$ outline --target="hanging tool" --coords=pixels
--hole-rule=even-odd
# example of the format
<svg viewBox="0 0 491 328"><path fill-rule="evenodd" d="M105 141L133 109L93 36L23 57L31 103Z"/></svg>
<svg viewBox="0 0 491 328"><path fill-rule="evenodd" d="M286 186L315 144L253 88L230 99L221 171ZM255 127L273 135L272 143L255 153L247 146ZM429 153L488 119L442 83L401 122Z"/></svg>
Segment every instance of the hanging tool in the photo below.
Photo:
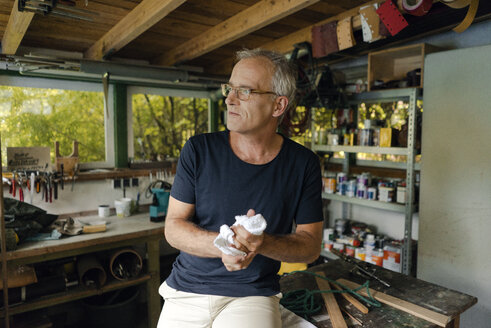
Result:
<svg viewBox="0 0 491 328"><path fill-rule="evenodd" d="M79 170L79 165L77 162L74 167L74 171L73 173L72 180L71 191L73 191L74 187L75 179L77 174Z"/></svg>
<svg viewBox="0 0 491 328"><path fill-rule="evenodd" d="M30 179L30 201L31 205L33 203L33 199L35 184L35 176L34 172L31 172Z"/></svg>
<svg viewBox="0 0 491 328"><path fill-rule="evenodd" d="M16 174L17 173L13 172L12 183L12 195L15 199L16 193L16 182L15 178Z"/></svg>
<svg viewBox="0 0 491 328"><path fill-rule="evenodd" d="M64 164L62 163L60 164L61 178L61 189L64 190Z"/></svg>
<svg viewBox="0 0 491 328"><path fill-rule="evenodd" d="M49 202L52 203L52 175L50 172L47 177L48 184L49 196Z"/></svg>

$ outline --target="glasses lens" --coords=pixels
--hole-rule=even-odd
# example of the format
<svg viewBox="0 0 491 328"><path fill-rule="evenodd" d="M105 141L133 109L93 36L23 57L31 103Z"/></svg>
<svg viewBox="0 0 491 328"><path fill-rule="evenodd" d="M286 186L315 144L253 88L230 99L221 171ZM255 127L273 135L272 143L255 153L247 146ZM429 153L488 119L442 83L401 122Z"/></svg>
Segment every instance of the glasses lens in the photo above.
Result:
<svg viewBox="0 0 491 328"><path fill-rule="evenodd" d="M226 84L222 84L221 87L222 90L222 94L224 97L228 97L229 94L232 89L230 85Z"/></svg>
<svg viewBox="0 0 491 328"><path fill-rule="evenodd" d="M246 88L239 88L238 91L238 98L241 100L248 100L251 92L251 90Z"/></svg>

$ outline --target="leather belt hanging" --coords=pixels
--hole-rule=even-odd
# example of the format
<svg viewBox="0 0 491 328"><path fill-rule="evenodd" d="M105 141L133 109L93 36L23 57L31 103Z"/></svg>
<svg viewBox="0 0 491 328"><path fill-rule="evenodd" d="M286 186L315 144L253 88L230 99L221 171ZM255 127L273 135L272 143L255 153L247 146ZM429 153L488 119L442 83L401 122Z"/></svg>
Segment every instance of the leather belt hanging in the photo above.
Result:
<svg viewBox="0 0 491 328"><path fill-rule="evenodd" d="M337 26L337 37L339 50L347 49L348 48L352 47L356 44L353 33L352 24L352 17L350 16L338 21Z"/></svg>
<svg viewBox="0 0 491 328"><path fill-rule="evenodd" d="M380 39L381 37L379 28L380 24L380 19L376 13L376 9L374 5L369 5L367 6L361 7L359 11L362 28L363 41L368 42L372 42Z"/></svg>
<svg viewBox="0 0 491 328"><path fill-rule="evenodd" d="M457 9L461 9L469 6L467 13L465 17L460 24L457 25L453 30L456 32L460 33L466 30L472 23L476 15L479 3L479 0L441 0L441 2L452 8Z"/></svg>
<svg viewBox="0 0 491 328"><path fill-rule="evenodd" d="M391 34L393 36L400 32L403 29L408 26L408 23L391 0L388 0L382 4L376 11L380 18Z"/></svg>

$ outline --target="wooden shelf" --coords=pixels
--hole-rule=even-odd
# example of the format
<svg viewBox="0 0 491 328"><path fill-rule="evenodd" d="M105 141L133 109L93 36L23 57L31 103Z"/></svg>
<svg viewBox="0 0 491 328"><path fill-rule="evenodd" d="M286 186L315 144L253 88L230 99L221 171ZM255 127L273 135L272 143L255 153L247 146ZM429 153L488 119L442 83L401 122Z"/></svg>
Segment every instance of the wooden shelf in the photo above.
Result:
<svg viewBox="0 0 491 328"><path fill-rule="evenodd" d="M408 155L408 148L396 147L387 147L365 146L349 146L339 145L335 146L331 145L322 145L314 144L312 147L314 151L334 152L338 152L342 151L348 153L366 153L381 154L404 155Z"/></svg>
<svg viewBox="0 0 491 328"><path fill-rule="evenodd" d="M354 197L350 197L342 195L325 193L322 193L322 198L332 200L339 201L347 203L369 207L393 211L401 213L405 213L406 209L404 204L384 202L374 200L362 199Z"/></svg>
<svg viewBox="0 0 491 328"><path fill-rule="evenodd" d="M34 310L48 307L92 296L99 295L108 292L136 285L144 283L151 279L150 273L137 278L125 281L119 281L115 280L111 281L104 286L98 289L96 288L88 288L80 286L69 289L66 291L50 295L44 296L38 299L15 305L11 305L9 308L9 315L13 315ZM4 310L0 310L0 319L5 316Z"/></svg>

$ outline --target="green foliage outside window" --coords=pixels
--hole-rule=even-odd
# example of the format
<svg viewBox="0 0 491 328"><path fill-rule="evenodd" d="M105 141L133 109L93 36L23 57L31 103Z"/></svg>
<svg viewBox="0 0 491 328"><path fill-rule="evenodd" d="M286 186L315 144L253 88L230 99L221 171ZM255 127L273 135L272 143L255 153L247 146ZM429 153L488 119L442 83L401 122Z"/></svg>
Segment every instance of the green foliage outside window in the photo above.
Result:
<svg viewBox="0 0 491 328"><path fill-rule="evenodd" d="M132 98L132 116L134 142L134 161L160 161L170 157L178 157L182 148L187 140L192 136L198 134L208 132L208 99L175 97L144 94L134 94Z"/></svg>
<svg viewBox="0 0 491 328"><path fill-rule="evenodd" d="M51 148L51 158L54 163L54 142L59 140L61 156L68 156L72 151L73 140L79 141L79 162L90 162L105 161L105 142L103 94L99 92L77 91L4 86L0 86L0 118L2 157L2 164L6 164L6 147L28 147L43 146Z"/></svg>

